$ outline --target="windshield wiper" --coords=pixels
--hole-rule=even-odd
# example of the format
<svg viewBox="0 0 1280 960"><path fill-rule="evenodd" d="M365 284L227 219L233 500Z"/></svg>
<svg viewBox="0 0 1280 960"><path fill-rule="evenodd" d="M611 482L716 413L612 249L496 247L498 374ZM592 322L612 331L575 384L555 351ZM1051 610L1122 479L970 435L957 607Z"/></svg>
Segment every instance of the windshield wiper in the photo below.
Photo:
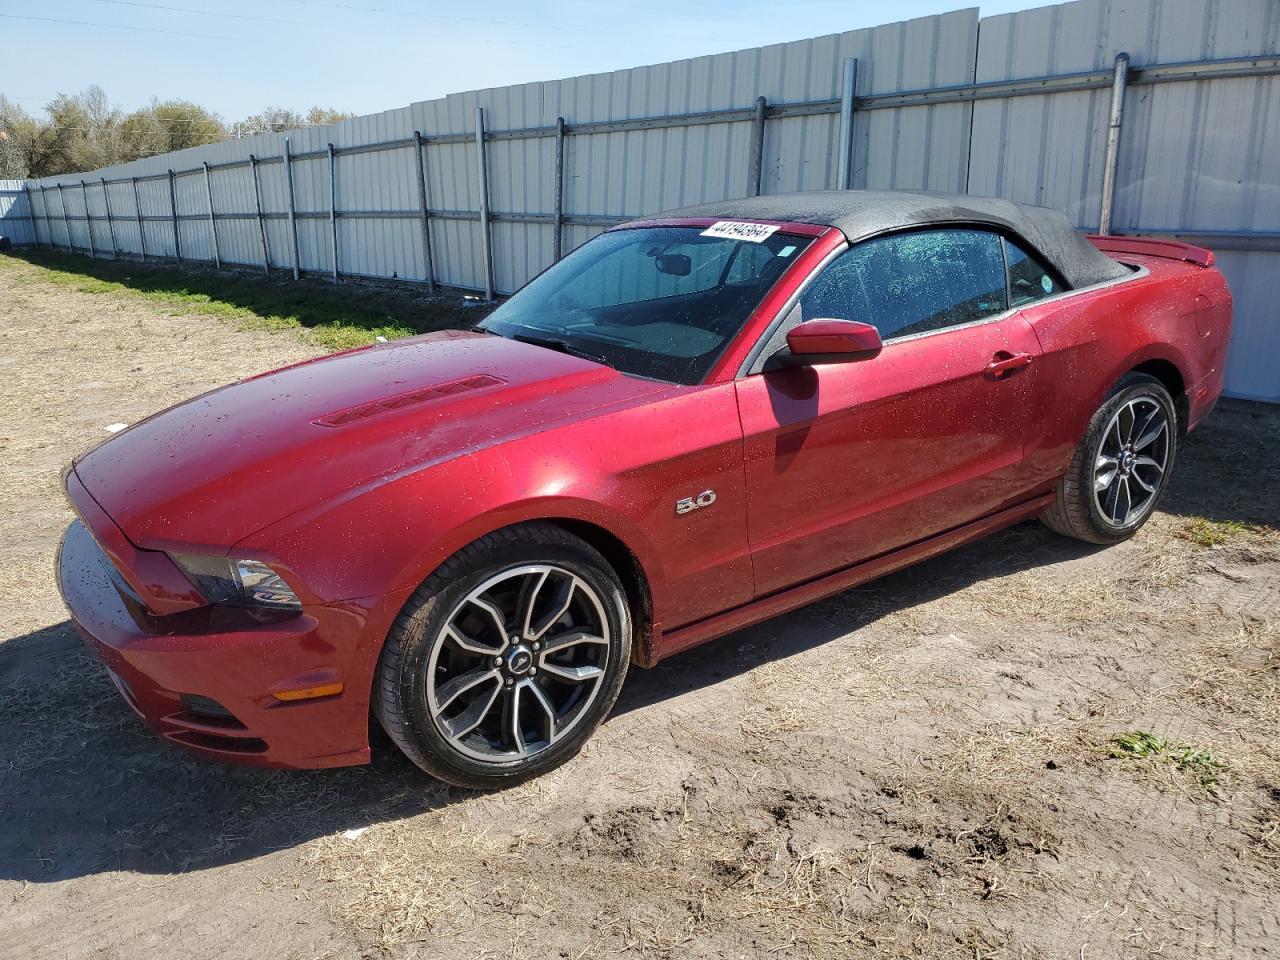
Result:
<svg viewBox="0 0 1280 960"><path fill-rule="evenodd" d="M560 338L538 336L522 334L512 334L510 339L550 349L591 361L616 369L613 364L604 357L584 350Z"/></svg>

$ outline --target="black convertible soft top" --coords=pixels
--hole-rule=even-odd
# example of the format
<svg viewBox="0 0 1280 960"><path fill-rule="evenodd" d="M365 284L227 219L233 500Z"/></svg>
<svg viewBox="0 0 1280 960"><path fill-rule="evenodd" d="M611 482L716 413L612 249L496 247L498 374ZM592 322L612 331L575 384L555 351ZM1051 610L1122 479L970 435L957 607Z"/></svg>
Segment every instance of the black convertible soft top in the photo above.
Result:
<svg viewBox="0 0 1280 960"><path fill-rule="evenodd" d="M671 210L647 219L700 218L783 221L828 225L840 229L851 243L893 230L937 224L973 224L991 226L1023 238L1063 275L1072 287L1078 288L1128 276L1129 270L1094 247L1059 210L991 198L906 191L872 191L850 190L801 192L713 202Z"/></svg>

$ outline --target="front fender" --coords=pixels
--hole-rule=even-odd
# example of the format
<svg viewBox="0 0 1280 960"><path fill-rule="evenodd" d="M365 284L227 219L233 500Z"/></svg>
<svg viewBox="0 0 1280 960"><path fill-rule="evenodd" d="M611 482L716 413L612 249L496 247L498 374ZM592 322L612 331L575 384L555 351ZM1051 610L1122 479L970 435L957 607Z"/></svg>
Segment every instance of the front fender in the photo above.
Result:
<svg viewBox="0 0 1280 960"><path fill-rule="evenodd" d="M571 521L585 523L602 530L624 545L636 559L645 573L658 567L660 563L658 552L639 528L599 502L568 496L533 496L528 498L500 506L479 515L448 531L409 559L402 567L393 589L415 588L451 556L467 545L486 535L510 526L533 521Z"/></svg>
<svg viewBox="0 0 1280 960"><path fill-rule="evenodd" d="M237 545L237 551L277 564L287 579L324 601L410 592L464 545L503 526L533 520L570 520L598 527L631 551L648 583L654 630L678 627L752 599L753 580L746 526L746 500L741 429L733 383L675 390L651 402L516 437L408 472L388 476L282 520ZM675 508L680 499L714 491L714 509L682 513Z"/></svg>
<svg viewBox="0 0 1280 960"><path fill-rule="evenodd" d="M535 520L559 519L583 522L599 527L624 544L647 573L662 569L659 554L642 529L608 503L616 487L612 477L578 471L562 462L496 450L486 454L460 458L370 487L350 498L340 498L325 507L274 525L238 545L239 552L267 557L289 578L305 585L306 592L327 603L371 595L408 595L451 555L480 537L509 525Z"/></svg>

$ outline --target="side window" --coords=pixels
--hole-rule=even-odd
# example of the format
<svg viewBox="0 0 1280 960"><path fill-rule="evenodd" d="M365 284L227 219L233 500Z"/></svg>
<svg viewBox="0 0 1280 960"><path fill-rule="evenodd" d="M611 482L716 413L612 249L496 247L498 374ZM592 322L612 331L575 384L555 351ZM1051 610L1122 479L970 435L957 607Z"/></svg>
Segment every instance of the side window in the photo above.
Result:
<svg viewBox="0 0 1280 960"><path fill-rule="evenodd" d="M1063 291L1065 287L1061 282L1043 263L1039 258L1031 254L1012 241L1005 239L1004 244L1008 268L1010 303L1013 307L1036 301Z"/></svg>
<svg viewBox="0 0 1280 960"><path fill-rule="evenodd" d="M979 230L942 229L910 232L866 241L848 250L829 265L806 290L800 301L804 319L831 318L858 320L875 326L885 340L966 324L1007 310L1004 260L999 236Z"/></svg>

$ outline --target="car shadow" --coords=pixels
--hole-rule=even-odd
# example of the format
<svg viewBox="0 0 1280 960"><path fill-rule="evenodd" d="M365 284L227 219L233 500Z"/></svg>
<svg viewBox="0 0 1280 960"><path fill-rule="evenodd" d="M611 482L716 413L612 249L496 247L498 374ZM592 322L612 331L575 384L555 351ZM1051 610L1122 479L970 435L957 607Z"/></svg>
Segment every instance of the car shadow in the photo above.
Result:
<svg viewBox="0 0 1280 960"><path fill-rule="evenodd" d="M95 657L84 648L72 627L64 622L0 643L0 879L42 883L112 871L171 874L250 860L342 830L402 819L467 800L474 792L445 786L423 775L376 733L373 763L367 767L322 771L267 771L193 759L146 730L121 701ZM824 644L879 619L997 576L1085 557L1101 549L1056 536L1031 521L900 572L682 654L646 671L632 671L613 716L642 710ZM1162 509L1173 515L1280 527L1280 415L1232 411L1221 412L1183 447L1181 467Z"/></svg>
<svg viewBox="0 0 1280 960"><path fill-rule="evenodd" d="M1033 520L996 533L978 541L787 614L747 628L664 661L651 670L633 671L614 709L613 716L651 706L659 701L711 686L771 662L778 661L821 646L881 619L961 590L980 581L1089 556L1104 548L1060 537Z"/></svg>
<svg viewBox="0 0 1280 960"><path fill-rule="evenodd" d="M0 878L40 883L111 871L171 874L248 860L342 830L406 818L468 799L475 792L442 785L418 771L376 731L371 766L322 771L271 771L223 764L190 756L148 731L122 702L96 658L84 646L70 623L64 622L0 643L0 808L7 818L0 836ZM652 671L633 670L613 715L644 709L831 640L884 615L960 588L982 577L1085 555L1093 548L1052 536L1035 524L1023 525L970 547L672 658ZM876 592L877 603L859 604L859 593Z"/></svg>
<svg viewBox="0 0 1280 960"><path fill-rule="evenodd" d="M235 766L193 757L151 733L124 704L95 656L85 647L69 621L0 643L0 807L5 819L0 834L0 878L40 883L111 871L172 874L251 859L334 832L407 817L463 800L473 792L449 787L426 777L387 744L369 766L322 771L277 771Z"/></svg>
<svg viewBox="0 0 1280 960"><path fill-rule="evenodd" d="M1086 556L1103 549L1055 535L1033 520L774 620L764 622L662 662L654 670L634 671L614 710L615 715L642 708L669 697L703 688L754 668L823 645L890 613L923 604L986 579ZM1180 521L1208 521L1219 526L1237 524L1280 531L1280 410L1260 404L1224 401L1222 407L1181 445L1172 482L1158 509ZM1230 536L1228 530L1191 532L1192 536Z"/></svg>
<svg viewBox="0 0 1280 960"><path fill-rule="evenodd" d="M1159 505L1162 512L1186 518L1280 528L1280 410L1273 406L1253 402L1224 400L1202 427L1187 437L1178 452L1172 484Z"/></svg>

